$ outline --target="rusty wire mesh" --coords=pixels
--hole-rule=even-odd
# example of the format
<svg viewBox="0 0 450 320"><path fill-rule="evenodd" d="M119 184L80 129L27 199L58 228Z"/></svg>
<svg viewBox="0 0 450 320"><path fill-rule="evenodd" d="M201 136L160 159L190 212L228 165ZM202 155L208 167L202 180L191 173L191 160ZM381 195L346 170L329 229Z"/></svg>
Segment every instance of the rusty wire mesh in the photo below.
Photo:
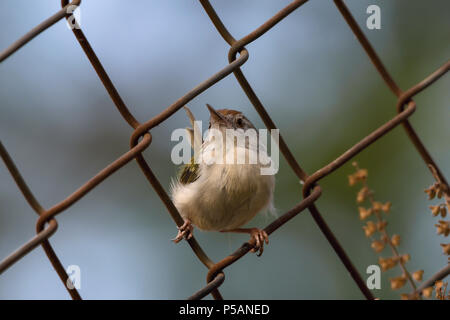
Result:
<svg viewBox="0 0 450 320"><path fill-rule="evenodd" d="M163 122L194 98L222 79L233 73L236 79L268 129L276 129L276 125L247 80L240 68L248 59L248 52L245 46L257 39L308 0L296 0L292 2L252 32L238 40L231 35L208 0L199 0L214 26L222 37L230 46L228 54L229 64L206 80L195 87L152 119L142 123L138 121L128 109L109 77L81 29L75 27L72 31L123 118L133 129L130 141L130 150L107 166L68 197L49 209L43 208L30 190L4 147L0 141L0 154L10 173L29 204L38 215L36 226L36 235L0 262L0 274L38 246L42 246L49 260L73 299L82 299L76 289L70 289L66 284L70 281L63 266L48 240L56 231L58 225L55 217L80 199L108 177L133 159L137 161L143 173L158 195L177 226L181 226L184 221L141 153L152 143L151 129ZM432 165L441 181L448 187L448 183L439 168L422 143L408 120L415 110L416 105L412 98L444 75L450 69L450 61L445 62L442 66L427 77L406 91L401 90L384 66L379 57L342 0L334 0L335 5L349 26L388 87L397 98L397 115L362 139L351 148L322 168L309 176L301 167L280 135L279 146L281 151L295 175L303 182L303 198L298 204L271 223L264 229L269 235L298 214L307 209L366 299L374 299L372 294L315 205L315 201L320 197L322 190L317 182L339 168L360 152L397 126L401 124L427 166ZM194 237L187 241L198 258L208 269L206 286L188 298L200 299L210 294L216 299L223 299L218 289L224 281L225 277L223 270L248 253L255 244L253 240L246 243L234 252L218 262L213 262L203 250ZM6 59L39 34L63 18L70 19L69 6L79 6L82 0L61 0L62 9L34 28L6 49L0 53L0 62ZM428 285L450 274L450 264L428 279L418 290L419 292Z"/></svg>

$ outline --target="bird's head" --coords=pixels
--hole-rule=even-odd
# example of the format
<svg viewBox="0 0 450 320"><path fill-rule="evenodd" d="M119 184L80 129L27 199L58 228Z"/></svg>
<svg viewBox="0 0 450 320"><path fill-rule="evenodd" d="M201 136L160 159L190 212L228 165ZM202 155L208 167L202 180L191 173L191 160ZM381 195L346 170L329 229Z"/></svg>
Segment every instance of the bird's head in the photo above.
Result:
<svg viewBox="0 0 450 320"><path fill-rule="evenodd" d="M245 131L251 128L255 129L254 125L244 116L242 112L236 110L228 109L221 109L217 110L212 107L208 104L205 104L209 110L210 114L210 120L209 127L221 130L232 129L236 130L241 129Z"/></svg>

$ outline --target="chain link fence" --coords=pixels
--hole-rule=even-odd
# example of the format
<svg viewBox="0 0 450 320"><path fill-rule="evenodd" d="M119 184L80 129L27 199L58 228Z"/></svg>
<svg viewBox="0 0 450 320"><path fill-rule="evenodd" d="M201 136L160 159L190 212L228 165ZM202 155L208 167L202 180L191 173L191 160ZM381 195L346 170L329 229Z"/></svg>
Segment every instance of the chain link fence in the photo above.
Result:
<svg viewBox="0 0 450 320"><path fill-rule="evenodd" d="M133 130L130 140L130 149L102 170L69 196L51 208L43 208L30 190L4 146L0 143L0 155L14 180L29 204L38 216L36 224L36 235L0 262L0 274L37 247L41 245L72 299L82 299L77 290L70 285L70 280L60 260L48 240L57 230L58 225L55 217L64 211L115 172L134 159L139 165L144 175L166 207L169 214L177 226L181 226L184 222L171 200L142 154L152 143L151 129L162 123L194 98L232 73L268 129L278 129L243 73L240 67L247 61L249 54L245 46L256 40L295 10L302 6L308 0L299 0L293 1L256 29L242 38L237 40L231 35L208 0L198 0L217 31L230 47L228 54L229 64L206 80L195 87L156 116L144 122L139 122L128 109L76 21L72 13L76 7L81 4L81 0L62 0L62 9L37 26L0 53L0 63L52 25L64 18L71 24L75 26L72 31L118 110L124 119ZM315 201L322 195L322 189L318 183L322 179L339 168L363 150L401 124L425 163L425 168L432 166L440 180L449 189L448 184L439 167L433 160L408 120L417 107L412 98L442 77L450 69L450 61L446 62L430 75L407 90L401 90L384 66L381 60L342 0L334 0L335 5L356 37L387 86L397 98L397 115L377 129L369 134L324 167L309 175L300 166L281 135L279 139L279 147L294 175L303 182L303 199L296 205L264 228L269 235L300 213L308 211L335 252L366 299L375 299L350 259L317 208ZM206 278L208 284L187 299L200 299L210 294L216 299L223 299L218 287L225 281L224 270L248 253L256 243L252 240L244 244L234 252L217 262L212 261L204 251L196 239L186 240L195 254L208 270ZM449 264L422 284L418 291L437 280L446 277L450 272Z"/></svg>

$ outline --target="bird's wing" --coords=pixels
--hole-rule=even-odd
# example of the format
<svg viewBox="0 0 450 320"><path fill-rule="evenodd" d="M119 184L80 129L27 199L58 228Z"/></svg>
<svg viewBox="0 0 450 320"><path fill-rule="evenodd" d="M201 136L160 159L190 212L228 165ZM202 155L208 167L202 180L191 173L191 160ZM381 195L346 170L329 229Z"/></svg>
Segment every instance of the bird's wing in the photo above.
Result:
<svg viewBox="0 0 450 320"><path fill-rule="evenodd" d="M179 180L181 184L189 184L197 180L198 176L199 164L195 163L194 162L192 157L190 164L187 164L182 167L180 177L179 175Z"/></svg>

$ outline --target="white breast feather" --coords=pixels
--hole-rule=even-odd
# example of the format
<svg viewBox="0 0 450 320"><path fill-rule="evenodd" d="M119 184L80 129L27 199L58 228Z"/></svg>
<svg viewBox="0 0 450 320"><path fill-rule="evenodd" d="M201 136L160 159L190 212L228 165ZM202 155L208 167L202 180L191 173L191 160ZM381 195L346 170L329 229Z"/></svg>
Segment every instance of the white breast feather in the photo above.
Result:
<svg viewBox="0 0 450 320"><path fill-rule="evenodd" d="M172 198L175 205L184 219L188 219L196 226L201 229L218 231L234 229L242 226L251 220L258 212L266 210L274 213L273 200L273 194L275 182L273 175L261 175L260 164L209 164L201 163L199 169L199 179L189 184L182 184L178 181L172 183ZM242 150L237 149L230 152L256 152L257 148L251 148ZM212 155L207 148L203 148L202 156L206 158Z"/></svg>

